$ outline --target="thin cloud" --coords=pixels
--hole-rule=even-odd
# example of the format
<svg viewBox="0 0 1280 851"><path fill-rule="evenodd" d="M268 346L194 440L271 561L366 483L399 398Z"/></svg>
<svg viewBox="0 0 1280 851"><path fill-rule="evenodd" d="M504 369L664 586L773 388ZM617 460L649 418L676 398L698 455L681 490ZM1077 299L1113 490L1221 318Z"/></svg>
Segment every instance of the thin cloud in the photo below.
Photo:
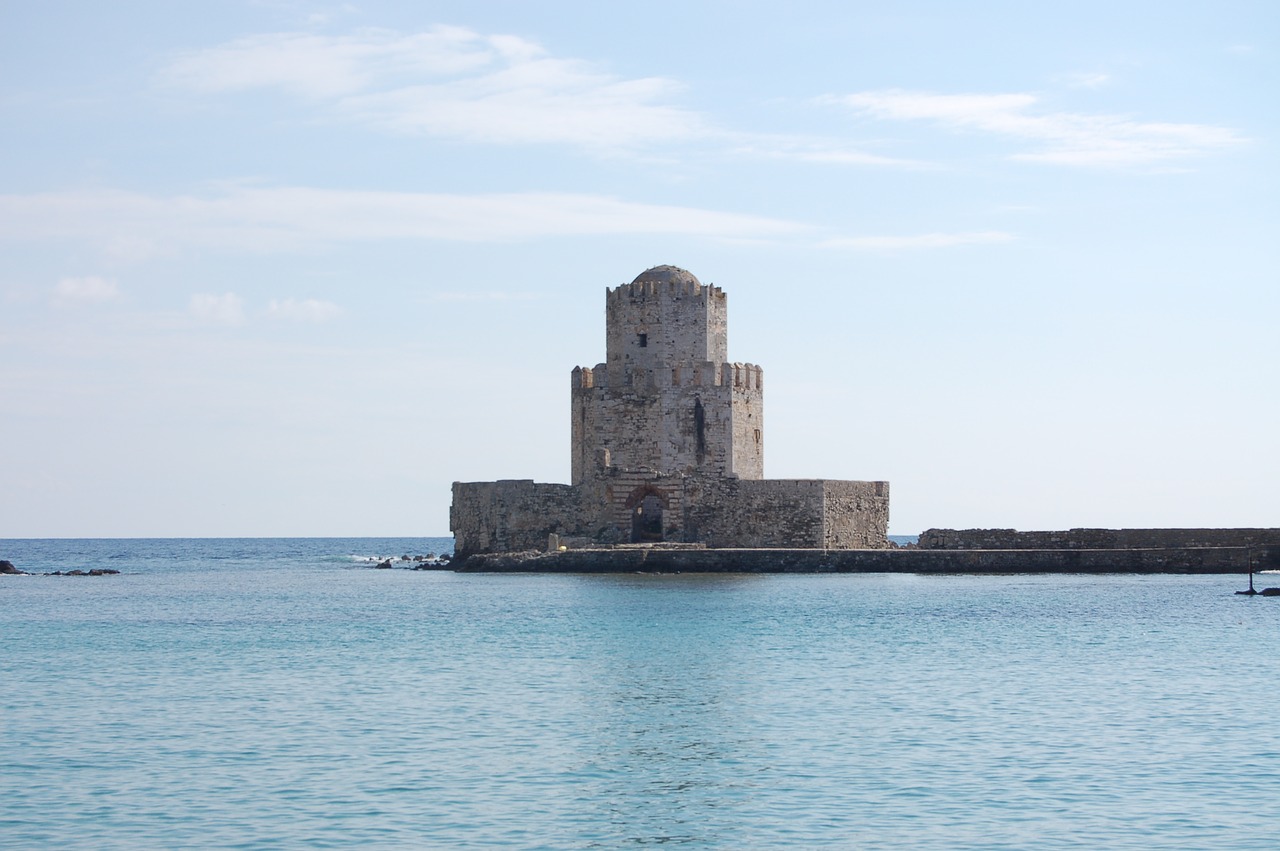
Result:
<svg viewBox="0 0 1280 851"><path fill-rule="evenodd" d="M944 95L922 92L890 90L852 94L836 100L869 117L884 120L930 120L955 130L976 130L1041 144L1039 150L1014 154L1013 159L1077 166L1112 167L1149 166L1225 150L1244 141L1233 129L1209 125L1141 122L1122 116L1035 111L1040 98L1026 93Z"/></svg>
<svg viewBox="0 0 1280 851"><path fill-rule="evenodd" d="M289 321L318 323L330 320L338 316L342 311L337 305L327 301L312 299L297 300L293 299L278 300L273 298L269 303L266 312L267 318Z"/></svg>
<svg viewBox="0 0 1280 851"><path fill-rule="evenodd" d="M58 281L54 288L53 305L64 308L85 305L98 304L116 299L120 295L116 281L96 276L86 276L84 277L66 277Z"/></svg>
<svg viewBox="0 0 1280 851"><path fill-rule="evenodd" d="M318 100L340 97L422 76L456 75L481 70L494 61L495 51L478 35L462 28L437 27L428 32L409 35L378 29L367 29L350 36L327 36L304 32L293 32L252 35L219 46L180 54L162 71L161 78L171 84L205 92L227 92L257 89L280 89L289 93Z"/></svg>
<svg viewBox="0 0 1280 851"><path fill-rule="evenodd" d="M983 232L953 233L932 233L908 236L865 236L830 239L822 243L822 247L866 251L895 252L946 248L966 245L997 244L1010 242L1016 239L1014 235L1006 232L992 231Z"/></svg>
<svg viewBox="0 0 1280 851"><path fill-rule="evenodd" d="M1071 88L1079 88L1094 89L1103 87L1109 84L1111 78L1108 74L1100 72L1076 72L1059 75L1056 80Z"/></svg>
<svg viewBox="0 0 1280 851"><path fill-rule="evenodd" d="M807 226L786 220L689 207L636 203L605 196L563 193L451 194L331 190L297 187L234 187L203 195L162 196L110 191L0 195L0 240L69 239L86 241L108 250L122 241L147 245L153 254L196 247L269 252L300 249L334 243L404 239L473 242L507 242L553 237L604 235L674 235L726 239L776 238L804 232Z"/></svg>
<svg viewBox="0 0 1280 851"><path fill-rule="evenodd" d="M465 28L437 26L423 33L408 34L372 28L342 37L296 32L258 35L178 56L161 73L161 80L171 85L208 93L274 89L329 107L348 119L399 132L486 143L563 143L600 150L632 149L643 144L690 139L710 132L703 120L695 113L671 103L682 87L670 79L655 77L622 79L581 60L556 58L535 42L509 35L484 35Z"/></svg>
<svg viewBox="0 0 1280 851"><path fill-rule="evenodd" d="M385 29L363 29L348 35L329 36L308 32L261 34L178 55L158 75L163 84L208 95L272 90L301 100L330 117L394 133L491 144L555 144L582 148L597 154L636 155L672 143L704 143L703 153L719 156L726 150L738 155L842 166L917 167L922 164L857 149L842 140L753 133L718 127L701 114L677 104L685 88L680 82L661 76L622 78L584 60L553 56L537 42L511 35L484 34L460 27L437 26L423 32L407 34Z"/></svg>
<svg viewBox="0 0 1280 851"><path fill-rule="evenodd" d="M188 313L196 319L214 324L237 325L244 323L243 300L236 294L228 292L220 295L210 294L193 294L189 301Z"/></svg>
<svg viewBox="0 0 1280 851"><path fill-rule="evenodd" d="M933 168L932 164L920 161L884 156L826 139L773 135L743 136L732 151L735 155L767 159L776 159L827 165L893 167L910 169Z"/></svg>

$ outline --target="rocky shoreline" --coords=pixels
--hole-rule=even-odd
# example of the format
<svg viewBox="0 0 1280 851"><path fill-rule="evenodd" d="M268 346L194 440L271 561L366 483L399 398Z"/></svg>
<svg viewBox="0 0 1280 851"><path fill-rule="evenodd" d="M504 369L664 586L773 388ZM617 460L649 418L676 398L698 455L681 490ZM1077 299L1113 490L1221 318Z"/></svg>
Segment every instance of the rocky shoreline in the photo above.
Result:
<svg viewBox="0 0 1280 851"><path fill-rule="evenodd" d="M454 557L449 553L428 553L424 555L401 555L398 559L391 557L367 557L363 566L367 568L384 570L395 569L425 571L453 570L451 564Z"/></svg>

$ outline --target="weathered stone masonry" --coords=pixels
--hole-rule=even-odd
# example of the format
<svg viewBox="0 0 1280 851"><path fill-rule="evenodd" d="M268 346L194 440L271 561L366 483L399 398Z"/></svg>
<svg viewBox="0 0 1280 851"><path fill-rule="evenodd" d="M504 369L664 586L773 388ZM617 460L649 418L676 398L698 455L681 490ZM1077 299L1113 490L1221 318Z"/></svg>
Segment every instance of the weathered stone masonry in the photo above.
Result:
<svg viewBox="0 0 1280 851"><path fill-rule="evenodd" d="M555 541L571 547L616 543L687 542L722 547L849 549L887 547L889 485L885 482L763 479L763 371L759 366L727 361L727 299L720 287L703 285L691 274L674 266L658 266L643 273L630 284L606 291L606 361L591 368L577 367L571 373L571 484L541 484L526 480L454 484L451 523L458 555L540 549Z"/></svg>

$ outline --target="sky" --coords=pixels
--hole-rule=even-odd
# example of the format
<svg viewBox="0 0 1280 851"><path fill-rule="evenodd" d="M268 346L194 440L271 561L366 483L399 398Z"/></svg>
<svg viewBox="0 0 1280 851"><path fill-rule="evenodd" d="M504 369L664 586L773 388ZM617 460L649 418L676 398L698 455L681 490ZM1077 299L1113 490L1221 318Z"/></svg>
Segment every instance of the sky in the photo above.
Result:
<svg viewBox="0 0 1280 851"><path fill-rule="evenodd" d="M502 479L569 480L569 372L604 360L604 292L659 264L679 265L729 295L729 358L765 368L765 476L890 481L892 534L932 528L1280 526L1280 5L1273 2L751 2L321 2L266 0L0 3L0 537L447 535L451 482Z"/></svg>

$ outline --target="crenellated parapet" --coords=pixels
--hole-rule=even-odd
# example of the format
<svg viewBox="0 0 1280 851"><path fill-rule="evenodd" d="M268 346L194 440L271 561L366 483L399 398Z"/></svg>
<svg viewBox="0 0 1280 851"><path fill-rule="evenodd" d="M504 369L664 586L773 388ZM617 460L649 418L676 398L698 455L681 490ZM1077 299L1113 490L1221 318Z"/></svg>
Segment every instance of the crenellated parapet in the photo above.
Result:
<svg viewBox="0 0 1280 851"><path fill-rule="evenodd" d="M662 297L668 298L697 299L705 302L725 297L722 289L714 284L704 285L691 275L686 278L659 280L653 279L632 281L607 290L606 302L607 306L619 304L624 301L635 301L656 299Z"/></svg>
<svg viewBox="0 0 1280 851"><path fill-rule="evenodd" d="M721 384L747 390L763 390L763 371L761 367L750 363L724 363L721 369Z"/></svg>
<svg viewBox="0 0 1280 851"><path fill-rule="evenodd" d="M747 363L719 363L704 361L697 363L688 363L654 369L635 367L623 377L627 380L620 386L640 391L662 389L731 387L741 391L754 392L763 390L763 369L758 365ZM575 367L571 373L571 390L605 389L610 387L608 370L604 364L593 367Z"/></svg>

